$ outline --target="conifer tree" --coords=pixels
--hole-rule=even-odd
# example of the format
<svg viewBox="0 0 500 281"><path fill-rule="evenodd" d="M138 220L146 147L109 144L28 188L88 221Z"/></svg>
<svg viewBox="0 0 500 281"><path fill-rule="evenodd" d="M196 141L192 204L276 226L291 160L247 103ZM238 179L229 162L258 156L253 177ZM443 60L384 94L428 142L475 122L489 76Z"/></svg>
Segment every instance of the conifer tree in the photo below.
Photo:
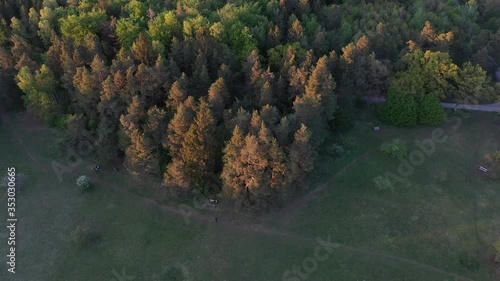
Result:
<svg viewBox="0 0 500 281"><path fill-rule="evenodd" d="M130 143L125 151L125 162L129 171L134 175L138 175L143 173L148 174L154 174L158 172L158 159L154 154L153 147L147 137L140 133L138 129L134 129L130 131Z"/></svg>
<svg viewBox="0 0 500 281"><path fill-rule="evenodd" d="M223 116L224 110L228 102L229 97L229 93L225 84L224 78L220 77L210 87L208 91L208 100L209 104L212 109L214 116L217 120L221 120Z"/></svg>
<svg viewBox="0 0 500 281"><path fill-rule="evenodd" d="M166 103L167 107L171 109L171 110L175 110L179 105L185 101L188 96L187 92L186 83L186 77L183 73L182 77L173 83L171 88L170 89Z"/></svg>
<svg viewBox="0 0 500 281"><path fill-rule="evenodd" d="M288 163L288 173L289 175L287 181L292 182L297 179L301 179L306 173L310 172L314 168L314 164L317 154L309 143L311 135L307 127L302 123L300 129L296 132L294 136L294 140L290 147Z"/></svg>
<svg viewBox="0 0 500 281"><path fill-rule="evenodd" d="M223 182L223 190L226 195L233 199L237 199L243 194L244 190L244 183L241 177L240 178L243 168L241 160L241 151L244 145L244 137L238 125L237 124L234 128L231 138L226 145L223 151L223 169L221 174L221 178Z"/></svg>

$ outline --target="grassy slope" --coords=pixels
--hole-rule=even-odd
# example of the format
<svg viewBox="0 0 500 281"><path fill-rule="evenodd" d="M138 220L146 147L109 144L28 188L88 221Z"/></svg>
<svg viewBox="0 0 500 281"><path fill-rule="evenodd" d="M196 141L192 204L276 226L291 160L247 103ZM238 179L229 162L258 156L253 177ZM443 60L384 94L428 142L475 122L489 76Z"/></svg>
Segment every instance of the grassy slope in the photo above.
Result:
<svg viewBox="0 0 500 281"><path fill-rule="evenodd" d="M393 192L376 192L371 179L387 170L395 171L398 161L388 159L376 149L382 141L396 137L405 138L410 144L415 139L429 137L432 128L406 129L385 128L376 135L366 126L359 125L351 134L356 137L358 146L351 155L335 162L322 155L318 169L308 182L311 188L325 181L347 164L361 155L366 155L356 162L317 198L293 214L291 219L283 220L276 218L270 225L298 236L297 238L250 232L209 223L192 222L187 226L181 217L163 212L154 207L148 206L125 194L97 186L92 192L82 195L74 189L74 178L68 175L62 183L40 165L49 165L52 155L47 147L48 132L17 131L40 163L33 163L7 126L0 127L0 164L2 168L13 165L29 175L28 186L19 194L18 219L18 274L5 277L5 254L0 254L0 280L75 281L109 280L113 278L112 270L121 271L136 276L136 280L152 280L153 274L159 273L172 265L183 267L190 280L280 280L283 272L312 255L316 238L330 235L334 241L372 251L385 253L406 258L478 280L495 280L490 274L488 263L482 260L480 271L467 272L460 268L457 257L462 253L472 253L484 258L491 242L499 237L500 223L498 212L500 205L498 184L484 182L476 175L475 168L485 140L500 136L500 130L492 125L491 114L474 114L457 130L444 126L449 138L410 178L410 186L400 186ZM318 269L308 280L454 280L450 276L390 258L340 248L327 260L319 264ZM73 249L69 243L69 233L82 222L101 234L101 241L84 250ZM436 183L435 176L444 168L449 172L448 181L442 184ZM0 202L0 222L5 220L5 199ZM132 182L121 175L115 182L126 184ZM2 226L0 234L6 234Z"/></svg>

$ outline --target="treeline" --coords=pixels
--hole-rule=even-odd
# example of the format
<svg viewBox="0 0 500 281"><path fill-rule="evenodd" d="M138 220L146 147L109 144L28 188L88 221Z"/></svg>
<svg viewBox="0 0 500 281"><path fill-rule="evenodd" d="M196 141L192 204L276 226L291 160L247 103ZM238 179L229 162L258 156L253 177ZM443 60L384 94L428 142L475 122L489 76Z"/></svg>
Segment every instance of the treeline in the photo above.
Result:
<svg viewBox="0 0 500 281"><path fill-rule="evenodd" d="M21 95L25 107L42 117L50 124L67 129L70 149L77 149L86 138L96 139L95 152L103 161L122 156L129 171L134 174L151 174L160 176L168 188L186 190L191 188L219 190L242 206L262 206L283 200L300 186L301 179L313 169L318 147L328 134L347 126L356 100L366 96L383 96L390 87L393 96L419 97L419 104L432 104L442 99L472 102L493 99L493 81L500 62L500 5L498 1L363 1L279 0L246 1L152 0L144 1L80 0L0 0L0 79L2 89L0 102L5 105L15 104ZM389 123L395 113L386 110ZM423 120L422 124L434 124L436 120Z"/></svg>

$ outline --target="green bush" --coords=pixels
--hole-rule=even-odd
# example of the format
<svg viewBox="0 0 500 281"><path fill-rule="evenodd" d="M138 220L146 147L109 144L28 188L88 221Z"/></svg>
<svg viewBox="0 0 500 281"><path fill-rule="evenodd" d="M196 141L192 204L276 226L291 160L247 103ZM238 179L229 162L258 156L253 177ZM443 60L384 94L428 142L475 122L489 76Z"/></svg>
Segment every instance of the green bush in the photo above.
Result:
<svg viewBox="0 0 500 281"><path fill-rule="evenodd" d="M90 189L91 185L89 176L83 175L76 180L76 184L78 188L82 191L86 191L86 190Z"/></svg>
<svg viewBox="0 0 500 281"><path fill-rule="evenodd" d="M468 271L476 271L480 268L480 264L476 256L474 256L470 254L462 254L459 258L459 263L461 266L463 268Z"/></svg>
<svg viewBox="0 0 500 281"><path fill-rule="evenodd" d="M494 244L494 248L497 255L500 255L500 240L499 240Z"/></svg>
<svg viewBox="0 0 500 281"><path fill-rule="evenodd" d="M380 148L380 149L385 155L389 155L393 158L401 158L407 156L408 152L408 150L406 142L400 139L396 138L397 139L394 139L390 142L383 143Z"/></svg>
<svg viewBox="0 0 500 281"><path fill-rule="evenodd" d="M346 151L343 146L336 143L333 144L327 148L328 153L333 156L336 157L341 157L345 155L346 153Z"/></svg>
<svg viewBox="0 0 500 281"><path fill-rule="evenodd" d="M356 143L355 138L354 138L350 136L341 136L340 140L341 144L345 149L349 151L353 149L355 147Z"/></svg>
<svg viewBox="0 0 500 281"><path fill-rule="evenodd" d="M177 267L173 266L161 274L157 274L153 275L153 281L183 281L187 280L183 271L182 268Z"/></svg>
<svg viewBox="0 0 500 281"><path fill-rule="evenodd" d="M484 156L484 161L485 165L489 170L487 174L489 178L493 179L494 180L500 179L500 150L499 150L489 153Z"/></svg>
<svg viewBox="0 0 500 281"><path fill-rule="evenodd" d="M389 89L386 102L383 104L379 111L379 116L381 120L389 124L406 127L416 126L418 119L418 106L416 101L414 97L408 94L403 94L396 91L392 89Z"/></svg>
<svg viewBox="0 0 500 281"><path fill-rule="evenodd" d="M89 236L88 232L86 228L81 226L77 226L77 227L71 234L71 242L74 247L81 249L86 247L89 243Z"/></svg>
<svg viewBox="0 0 500 281"><path fill-rule="evenodd" d="M448 179L448 172L446 169L442 171L437 175L436 180L439 183L443 183L447 181Z"/></svg>
<svg viewBox="0 0 500 281"><path fill-rule="evenodd" d="M437 126L443 123L444 119L444 110L441 105L441 103L439 99L436 95L432 94L426 94L420 101L419 105L419 109L418 120L419 124L429 126Z"/></svg>
<svg viewBox="0 0 500 281"><path fill-rule="evenodd" d="M379 192L390 189L390 190L394 190L394 186L392 182L386 177L382 175L379 176L373 179L375 186Z"/></svg>

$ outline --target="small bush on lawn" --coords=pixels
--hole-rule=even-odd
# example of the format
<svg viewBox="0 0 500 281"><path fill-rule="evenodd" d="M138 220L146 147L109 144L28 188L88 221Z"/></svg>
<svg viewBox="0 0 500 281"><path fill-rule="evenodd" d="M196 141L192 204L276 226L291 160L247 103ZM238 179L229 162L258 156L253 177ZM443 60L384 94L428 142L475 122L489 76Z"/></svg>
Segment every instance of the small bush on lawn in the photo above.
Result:
<svg viewBox="0 0 500 281"><path fill-rule="evenodd" d="M83 175L79 177L76 182L77 187L82 191L84 191L89 190L91 186L90 179L88 176L84 175Z"/></svg>
<svg viewBox="0 0 500 281"><path fill-rule="evenodd" d="M153 281L183 281L187 280L183 271L182 268L177 267L173 266L161 274L157 275L158 274L153 275Z"/></svg>
<svg viewBox="0 0 500 281"><path fill-rule="evenodd" d="M489 170L487 174L490 178L496 180L500 179L500 150L499 150L492 152L485 155L484 158L485 165Z"/></svg>
<svg viewBox="0 0 500 281"><path fill-rule="evenodd" d="M341 144L346 150L350 151L355 147L356 143L354 138L350 136L343 136L340 138Z"/></svg>
<svg viewBox="0 0 500 281"><path fill-rule="evenodd" d="M439 183L443 183L447 181L448 179L448 172L446 169L442 171L437 175L436 181Z"/></svg>
<svg viewBox="0 0 500 281"><path fill-rule="evenodd" d="M408 154L408 150L406 142L400 139L396 138L389 142L382 144L381 148L379 149L386 155L388 155L393 158L397 158L404 157Z"/></svg>
<svg viewBox="0 0 500 281"><path fill-rule="evenodd" d="M478 261L477 257L474 256L470 254L462 254L459 258L459 263L462 268L468 271L476 271L479 269L480 265L479 261Z"/></svg>
<svg viewBox="0 0 500 281"><path fill-rule="evenodd" d="M90 231L88 226L86 225L78 225L75 229L70 235L71 239L71 243L75 248L82 249L87 247L94 243L97 243L101 241L101 235L97 232Z"/></svg>
<svg viewBox="0 0 500 281"><path fill-rule="evenodd" d="M500 240L499 240L494 244L494 248L497 255L500 255Z"/></svg>
<svg viewBox="0 0 500 281"><path fill-rule="evenodd" d="M394 190L394 186L392 182L386 177L382 175L379 176L373 179L375 186L379 192L381 192L389 189L393 191Z"/></svg>
<svg viewBox="0 0 500 281"><path fill-rule="evenodd" d="M343 146L336 143L335 143L331 145L327 148L329 154L335 157L341 157L345 155L346 151Z"/></svg>
<svg viewBox="0 0 500 281"><path fill-rule="evenodd" d="M77 226L77 227L71 234L71 242L74 247L77 248L81 249L86 247L89 243L90 239L89 238L89 234L87 228L81 226Z"/></svg>

